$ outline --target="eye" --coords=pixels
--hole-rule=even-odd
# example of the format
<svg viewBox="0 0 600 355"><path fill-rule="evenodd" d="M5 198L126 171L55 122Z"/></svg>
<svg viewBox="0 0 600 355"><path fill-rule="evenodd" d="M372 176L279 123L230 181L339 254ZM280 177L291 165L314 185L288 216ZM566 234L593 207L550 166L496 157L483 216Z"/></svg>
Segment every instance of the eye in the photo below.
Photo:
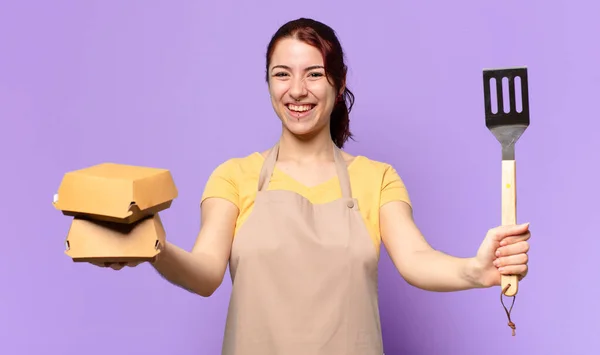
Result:
<svg viewBox="0 0 600 355"><path fill-rule="evenodd" d="M288 76L288 74L284 72L279 72L272 75L275 77L283 77Z"/></svg>
<svg viewBox="0 0 600 355"><path fill-rule="evenodd" d="M309 74L309 77L314 78L323 77L324 75L323 73L317 72L313 72Z"/></svg>

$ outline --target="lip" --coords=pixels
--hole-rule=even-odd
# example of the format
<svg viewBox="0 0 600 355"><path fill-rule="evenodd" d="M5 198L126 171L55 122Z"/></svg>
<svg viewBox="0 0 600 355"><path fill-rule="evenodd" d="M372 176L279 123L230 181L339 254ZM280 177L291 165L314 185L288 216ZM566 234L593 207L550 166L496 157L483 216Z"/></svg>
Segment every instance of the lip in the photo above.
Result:
<svg viewBox="0 0 600 355"><path fill-rule="evenodd" d="M316 104L314 103L306 102L302 103L294 102L285 102L284 105L287 106L291 105L298 106L308 105L312 106L316 106Z"/></svg>
<svg viewBox="0 0 600 355"><path fill-rule="evenodd" d="M298 120L305 117L310 115L313 111L316 106L316 104L312 104L306 103L300 104L294 103L290 105L299 106L308 105L312 106L310 110L299 112L290 110L289 105L291 104L285 104L287 113L293 118Z"/></svg>

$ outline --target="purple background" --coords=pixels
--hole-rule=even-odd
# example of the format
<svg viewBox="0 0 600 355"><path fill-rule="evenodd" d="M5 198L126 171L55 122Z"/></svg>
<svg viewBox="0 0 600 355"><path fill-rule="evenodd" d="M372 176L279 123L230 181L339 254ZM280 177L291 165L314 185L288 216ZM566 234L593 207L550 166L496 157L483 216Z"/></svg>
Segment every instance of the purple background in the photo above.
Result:
<svg viewBox="0 0 600 355"><path fill-rule="evenodd" d="M434 247L458 256L473 256L487 229L500 223L500 146L484 125L481 72L482 68L529 65L532 124L518 145L518 222L532 222L531 275L522 283L513 314L518 336L511 338L497 288L450 294L429 293L406 286L384 253L381 262L381 307L386 354L498 354L591 354L599 351L598 325L600 290L593 270L598 270L598 128L598 83L600 79L599 6L592 1L506 1L502 2L478 1L393 2L377 1L334 2L232 1L12 1L0 4L0 181L4 189L1 218L3 243L0 253L0 354L178 354L219 354L230 288L229 275L213 297L205 299L185 292L163 281L149 265L117 272L72 262L62 251L70 220L51 207L52 199L64 172L107 161L171 168L181 195L169 210L161 214L171 241L189 250L199 229L199 200L208 175L222 161L271 146L281 130L269 102L263 67L267 41L281 23L300 16L314 17L333 26L340 36L350 61L349 85L358 96L351 124L357 139L346 150L393 164L404 178L414 202L416 220Z"/></svg>

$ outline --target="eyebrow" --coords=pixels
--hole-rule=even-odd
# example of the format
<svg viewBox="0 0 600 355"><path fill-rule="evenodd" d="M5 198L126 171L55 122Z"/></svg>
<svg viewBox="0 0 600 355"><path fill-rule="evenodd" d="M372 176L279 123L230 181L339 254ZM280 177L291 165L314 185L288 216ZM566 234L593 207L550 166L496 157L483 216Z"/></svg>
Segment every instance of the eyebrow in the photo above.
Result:
<svg viewBox="0 0 600 355"><path fill-rule="evenodd" d="M324 69L324 66L320 65L312 65L314 66L310 66L304 69L304 71L308 71L318 69ZM276 65L271 68L271 70L273 70L279 68L288 70L292 70L291 69L289 66L283 65Z"/></svg>

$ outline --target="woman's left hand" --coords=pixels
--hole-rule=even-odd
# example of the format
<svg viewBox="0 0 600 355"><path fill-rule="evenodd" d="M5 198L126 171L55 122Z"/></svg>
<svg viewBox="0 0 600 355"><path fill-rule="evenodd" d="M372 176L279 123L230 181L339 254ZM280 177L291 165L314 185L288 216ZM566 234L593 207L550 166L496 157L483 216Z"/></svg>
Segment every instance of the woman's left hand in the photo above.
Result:
<svg viewBox="0 0 600 355"><path fill-rule="evenodd" d="M501 275L517 275L520 281L527 275L528 269L528 252L530 247L528 241L531 236L529 229L529 223L524 224L509 226L501 226L491 229L487 234L474 259L476 272L475 273L477 281L484 287L497 286L501 284Z"/></svg>

